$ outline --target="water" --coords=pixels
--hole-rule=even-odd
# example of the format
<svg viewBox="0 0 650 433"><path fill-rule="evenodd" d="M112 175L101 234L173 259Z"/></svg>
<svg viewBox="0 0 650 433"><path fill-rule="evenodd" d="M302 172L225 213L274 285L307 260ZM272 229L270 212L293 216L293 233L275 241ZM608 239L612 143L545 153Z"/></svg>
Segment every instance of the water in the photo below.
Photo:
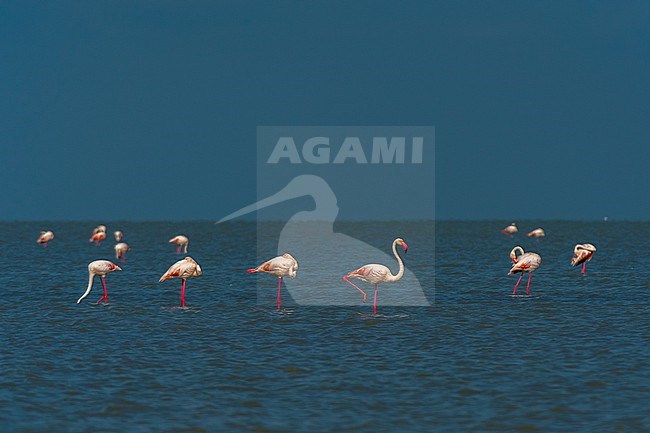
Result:
<svg viewBox="0 0 650 433"><path fill-rule="evenodd" d="M297 305L283 292L283 313L274 312L275 284L271 277L247 275L245 269L259 261L254 223L106 223L110 233L119 228L132 248L122 269L107 276L109 305L93 305L101 291L98 280L86 301L76 304L87 283L87 263L98 258L114 259L111 240L96 248L87 242L93 223L0 223L1 260L0 431L251 431L255 432L536 431L646 431L650 429L649 277L650 252L644 242L650 234L650 223L546 222L519 222L520 228L544 227L548 236L537 242L520 234L510 239L498 233L504 222L436 223L434 248L433 223L338 223L335 228L361 238L384 250L398 234L411 246L405 262L417 275L433 307L379 307L378 316L370 316L370 306L308 307ZM156 282L160 276L178 257L168 239L181 232L191 238L189 254L202 265L204 277L187 281L187 309L178 309L178 281ZM507 275L510 249L517 244L542 256L542 266L533 276L530 296L509 296L516 277ZM575 243L591 242L598 248L584 276L568 265ZM53 229L56 237L46 250L34 243L40 229ZM257 296L257 283L269 290ZM379 291L396 290L400 283Z"/></svg>

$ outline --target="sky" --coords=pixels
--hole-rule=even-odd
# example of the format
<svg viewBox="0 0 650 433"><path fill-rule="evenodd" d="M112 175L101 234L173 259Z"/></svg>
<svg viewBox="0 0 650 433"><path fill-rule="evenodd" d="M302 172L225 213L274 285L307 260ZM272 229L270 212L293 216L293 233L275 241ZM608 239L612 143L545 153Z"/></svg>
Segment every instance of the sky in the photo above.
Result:
<svg viewBox="0 0 650 433"><path fill-rule="evenodd" d="M0 2L0 220L216 220L257 200L258 155L257 128L266 125L419 125L435 127L435 157L428 146L425 156L432 184L393 191L387 185L396 172L337 191L342 218L356 218L348 205L361 195L383 193L394 204L375 217L421 219L433 215L416 191L429 190L437 219L573 219L650 220L650 25L650 3L641 1L612 2L508 1L479 2L297 1L142 1Z"/></svg>

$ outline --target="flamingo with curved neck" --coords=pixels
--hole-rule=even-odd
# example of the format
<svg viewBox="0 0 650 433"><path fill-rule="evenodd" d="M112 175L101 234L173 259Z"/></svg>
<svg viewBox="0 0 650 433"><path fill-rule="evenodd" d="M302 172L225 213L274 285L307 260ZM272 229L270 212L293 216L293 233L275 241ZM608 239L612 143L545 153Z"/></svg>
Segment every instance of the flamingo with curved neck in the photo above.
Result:
<svg viewBox="0 0 650 433"><path fill-rule="evenodd" d="M515 274L520 272L521 274L513 289L513 295L515 295L519 284L521 281L525 272L529 273L528 281L526 287L526 295L528 295L533 271L537 269L541 263L541 257L537 254L533 252L524 252L523 248L519 246L515 246L510 253L510 258L513 264L508 274L509 275ZM517 252L519 252L520 256L517 256Z"/></svg>
<svg viewBox="0 0 650 433"><path fill-rule="evenodd" d="M89 294L92 288L93 280L95 275L99 275L102 286L103 295L97 302L107 303L107 292L105 280L105 276L109 273L115 271L121 271L120 267L107 260L97 260L92 262L88 265L89 279L87 288L85 292L77 301L77 305Z"/></svg>
<svg viewBox="0 0 650 433"><path fill-rule="evenodd" d="M577 244L574 248L574 253L573 257L571 261L571 267L582 263L581 274L584 275L586 270L586 263L592 259L593 254L596 250L595 246L591 244Z"/></svg>
<svg viewBox="0 0 650 433"><path fill-rule="evenodd" d="M364 303L367 297L366 293L360 288L349 280L349 278L356 278L360 280L374 285L373 310L373 314L376 314L376 307L378 284L384 282L394 282L398 281L403 277L405 269L403 262L397 251L396 246L398 245L402 247L405 254L409 248L402 238L398 238L393 241L392 248L393 253L397 261L399 268L397 274L393 275L389 268L380 264L367 264L353 271L342 277L342 279L357 289L362 294Z"/></svg>

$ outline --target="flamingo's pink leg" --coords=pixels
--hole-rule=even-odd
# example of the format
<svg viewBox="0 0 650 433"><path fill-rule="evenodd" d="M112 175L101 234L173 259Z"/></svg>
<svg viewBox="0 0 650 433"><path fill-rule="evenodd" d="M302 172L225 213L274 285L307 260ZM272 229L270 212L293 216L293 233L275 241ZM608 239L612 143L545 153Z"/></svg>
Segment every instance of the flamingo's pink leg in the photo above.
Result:
<svg viewBox="0 0 650 433"><path fill-rule="evenodd" d="M282 277L278 278L278 283L277 292L276 303L278 311L282 310L281 309L281 285Z"/></svg>
<svg viewBox="0 0 650 433"><path fill-rule="evenodd" d="M513 291L512 295L515 295L519 284L523 276L523 273L522 273L519 278L513 289Z"/></svg>
<svg viewBox="0 0 650 433"><path fill-rule="evenodd" d="M100 279L102 286L103 292L103 296L96 302L98 303L103 301L105 304L107 301L107 291L106 287L105 278L104 277L100 277Z"/></svg>
<svg viewBox="0 0 650 433"><path fill-rule="evenodd" d="M178 244L176 253L179 254L180 254L181 250L181 246L179 245Z"/></svg>
<svg viewBox="0 0 650 433"><path fill-rule="evenodd" d="M365 302L367 297L366 293L361 289L349 280L347 276L343 276L342 279L357 289L363 296L363 302Z"/></svg>
<svg viewBox="0 0 650 433"><path fill-rule="evenodd" d="M582 276L583 275L585 274L586 266L586 262L583 262L581 272Z"/></svg>
<svg viewBox="0 0 650 433"><path fill-rule="evenodd" d="M532 277L532 272L529 272L529 275L526 288L526 294L529 295L529 289ZM522 275L523 277L523 274Z"/></svg>
<svg viewBox="0 0 650 433"><path fill-rule="evenodd" d="M43 248L47 248L47 242L46 242L44 243L43 244Z"/></svg>
<svg viewBox="0 0 650 433"><path fill-rule="evenodd" d="M376 283L375 285L374 291L373 306L373 314L376 314L376 307L377 293L377 289L378 285Z"/></svg>
<svg viewBox="0 0 650 433"><path fill-rule="evenodd" d="M182 283L181 285L180 300L181 307L185 307L185 297L184 297L186 281L185 279L181 279Z"/></svg>

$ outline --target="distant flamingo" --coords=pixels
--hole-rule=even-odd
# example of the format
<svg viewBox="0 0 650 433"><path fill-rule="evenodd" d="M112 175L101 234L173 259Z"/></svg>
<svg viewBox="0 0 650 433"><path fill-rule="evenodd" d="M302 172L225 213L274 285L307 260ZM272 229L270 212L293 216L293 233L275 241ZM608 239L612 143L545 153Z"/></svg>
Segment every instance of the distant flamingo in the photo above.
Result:
<svg viewBox="0 0 650 433"><path fill-rule="evenodd" d="M97 232L102 232L106 233L106 226L102 225L100 225L95 228L94 227L93 234L99 233Z"/></svg>
<svg viewBox="0 0 650 433"><path fill-rule="evenodd" d="M501 230L501 233L509 235L511 235L518 232L518 229L515 222L512 222L510 225Z"/></svg>
<svg viewBox="0 0 650 433"><path fill-rule="evenodd" d="M130 247L125 243L119 243L114 246L114 247L117 259L123 261L121 262L125 263L125 253L130 250Z"/></svg>
<svg viewBox="0 0 650 433"><path fill-rule="evenodd" d="M189 240L186 236L182 235L178 235L168 241L171 243L176 243L177 245L177 254L181 254L181 248L184 247L183 253L187 253L188 252L188 248Z"/></svg>
<svg viewBox="0 0 650 433"><path fill-rule="evenodd" d="M363 296L364 303L367 296L365 292L347 278L356 278L360 280L374 285L373 310L373 314L376 314L377 289L379 283L386 282L395 282L401 279L404 273L404 265L402 260L398 254L396 248L397 245L401 246L405 254L409 248L402 238L398 238L393 241L392 248L393 253L398 263L399 267L398 273L394 276L391 272L390 269L383 265L379 264L367 264L353 271L342 277L342 279L357 289Z"/></svg>
<svg viewBox="0 0 650 433"><path fill-rule="evenodd" d="M276 303L279 312L281 309L281 284L283 276L288 276L293 279L297 276L298 264L294 257L288 253L284 253L283 255L276 257L265 262L255 268L247 269L248 274L259 272L264 272L277 277L278 281Z"/></svg>
<svg viewBox="0 0 650 433"><path fill-rule="evenodd" d="M528 296L532 276L532 272L538 268L541 262L541 258L538 254L531 252L525 253L522 247L516 246L511 250L510 255L513 265L508 275L511 275L520 272L522 273L514 287L512 295L515 295L519 284L525 272L529 273L526 289L526 293ZM519 251L521 255L517 257L515 253Z"/></svg>
<svg viewBox="0 0 650 433"><path fill-rule="evenodd" d="M180 278L182 282L181 284L180 301L180 305L183 309L185 306L185 292L186 280L187 278L198 277L202 275L202 270L198 263L190 257L186 257L183 259L173 264L162 276L159 280L159 282L174 278Z"/></svg>
<svg viewBox="0 0 650 433"><path fill-rule="evenodd" d="M94 275L99 275L103 290L103 295L97 302L107 303L107 293L105 280L105 276L109 273L115 271L121 271L120 267L107 260L97 260L92 262L88 265L89 277L88 287L83 295L78 299L77 304L78 304L90 293L92 286Z"/></svg>
<svg viewBox="0 0 650 433"><path fill-rule="evenodd" d="M116 242L120 242L123 237L123 233L120 231L118 230L114 232L114 237Z"/></svg>
<svg viewBox="0 0 650 433"><path fill-rule="evenodd" d="M41 244L42 243L44 248L48 247L47 246L47 243L53 239L54 235L52 231L41 231L41 236L37 239L37 243Z"/></svg>
<svg viewBox="0 0 650 433"><path fill-rule="evenodd" d="M536 238L545 236L545 233L543 229L542 228L538 228L533 230L527 234L527 237L534 237Z"/></svg>
<svg viewBox="0 0 650 433"><path fill-rule="evenodd" d="M574 253L573 257L571 261L571 266L582 264L581 274L584 275L586 270L586 263L592 259L593 254L597 249L591 244L577 244L574 248Z"/></svg>
<svg viewBox="0 0 650 433"><path fill-rule="evenodd" d="M101 240L105 239L106 235L106 233L101 231L97 231L99 232L94 233L89 240L89 242L94 242L95 247L96 246L99 246L101 242Z"/></svg>

